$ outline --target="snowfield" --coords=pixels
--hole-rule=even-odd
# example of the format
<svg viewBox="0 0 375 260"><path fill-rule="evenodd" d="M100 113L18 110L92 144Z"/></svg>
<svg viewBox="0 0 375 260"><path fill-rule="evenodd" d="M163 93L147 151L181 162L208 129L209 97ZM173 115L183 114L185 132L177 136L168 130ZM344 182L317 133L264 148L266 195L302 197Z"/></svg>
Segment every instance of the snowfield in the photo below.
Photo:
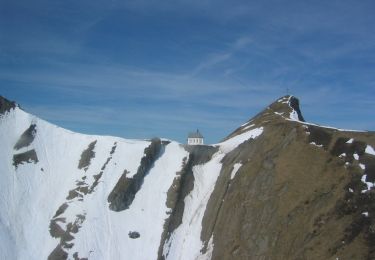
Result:
<svg viewBox="0 0 375 260"><path fill-rule="evenodd" d="M163 255L168 259L210 259L214 245L212 236L205 254L200 253L204 243L200 239L203 218L207 204L221 170L221 161L224 156L244 142L262 134L263 128L252 129L216 145L219 149L206 164L193 166L194 187L184 200L185 206L182 222L174 231L163 246L161 242L165 222L171 211L166 205L167 193L189 154L181 144L169 140L145 177L129 208L115 212L109 208L108 197L124 173L128 179L134 178L145 154L145 150L152 142L148 140L129 140L115 137L78 134L56 126L29 114L17 107L0 116L0 142L2 146L0 153L0 172L1 176L0 189L0 259L46 259L53 254L62 254L64 258L86 257L90 259L157 259L159 247L163 249ZM83 163L84 151L89 155L83 168L77 167ZM234 165L232 179L241 164ZM139 237L130 237L132 232ZM20 145L14 148L17 141ZM29 126L35 125L35 129Z"/></svg>

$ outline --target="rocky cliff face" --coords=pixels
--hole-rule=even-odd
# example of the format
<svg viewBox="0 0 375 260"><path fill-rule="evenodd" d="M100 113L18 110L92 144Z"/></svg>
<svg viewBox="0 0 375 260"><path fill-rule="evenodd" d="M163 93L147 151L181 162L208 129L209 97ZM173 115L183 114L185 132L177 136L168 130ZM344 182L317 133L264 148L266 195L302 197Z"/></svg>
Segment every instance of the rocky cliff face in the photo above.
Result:
<svg viewBox="0 0 375 260"><path fill-rule="evenodd" d="M0 153L0 259L307 259L375 259L375 150L375 134L370 132L357 132L319 126L305 122L296 97L286 96L276 101L260 113L237 129L219 144L189 147L166 139L140 140L128 140L120 138L82 135L59 128L22 111L15 103L0 98L0 139L3 147Z"/></svg>

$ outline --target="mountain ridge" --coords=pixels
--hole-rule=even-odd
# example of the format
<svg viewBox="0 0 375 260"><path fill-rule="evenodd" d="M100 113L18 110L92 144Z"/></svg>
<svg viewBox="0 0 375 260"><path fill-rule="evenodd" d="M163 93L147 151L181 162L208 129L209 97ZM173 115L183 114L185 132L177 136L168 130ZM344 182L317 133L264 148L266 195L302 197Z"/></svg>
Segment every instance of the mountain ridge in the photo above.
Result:
<svg viewBox="0 0 375 260"><path fill-rule="evenodd" d="M116 137L78 134L53 125L21 110L16 103L0 97L0 138L4 148L0 153L1 190L0 215L0 259L121 259L125 257L133 259L371 259L375 256L375 232L374 227L375 205L374 187L375 175L375 135L370 132L354 132L318 126L304 121L297 98L289 95L278 99L257 115L238 128L217 144L202 146L187 146L167 139L131 140Z"/></svg>

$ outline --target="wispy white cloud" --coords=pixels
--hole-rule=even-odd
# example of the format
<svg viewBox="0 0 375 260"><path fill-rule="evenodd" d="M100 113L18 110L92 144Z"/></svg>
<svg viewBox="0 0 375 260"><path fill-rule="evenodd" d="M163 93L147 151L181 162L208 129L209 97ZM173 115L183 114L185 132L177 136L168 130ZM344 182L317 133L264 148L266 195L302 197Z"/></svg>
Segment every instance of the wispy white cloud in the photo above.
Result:
<svg viewBox="0 0 375 260"><path fill-rule="evenodd" d="M246 36L242 36L234 40L234 42L229 44L229 45L225 51L221 53L211 53L198 64L193 70L191 74L193 76L210 69L214 68L216 65L224 63L228 61L238 52L247 47L252 43L252 39L250 37ZM235 70L232 68L228 68L224 70L224 74L229 74Z"/></svg>
<svg viewBox="0 0 375 260"><path fill-rule="evenodd" d="M253 42L253 39L251 37L247 36L242 36L244 37L240 37L236 39L233 45L233 49L236 50L240 50L244 48L249 47L247 46Z"/></svg>
<svg viewBox="0 0 375 260"><path fill-rule="evenodd" d="M22 84L36 86L40 88L55 90L65 93L90 96L116 93L132 98L137 98L148 97L152 99L170 100L171 99L199 99L202 103L206 102L204 98L213 98L218 95L226 95L230 93L235 93L244 89L243 85L236 81L223 78L214 79L177 73L171 73L131 68L123 65L89 64L80 64L61 63L51 65L55 67L50 71L43 68L38 68L25 70L3 69L0 73L0 79L4 80L8 80ZM264 87L258 87L261 92ZM253 86L254 90L257 86Z"/></svg>
<svg viewBox="0 0 375 260"><path fill-rule="evenodd" d="M203 71L211 68L218 64L222 63L230 59L232 55L231 51L226 53L218 54L212 54L207 58L203 61L198 64L196 68L194 68L192 74L193 76Z"/></svg>

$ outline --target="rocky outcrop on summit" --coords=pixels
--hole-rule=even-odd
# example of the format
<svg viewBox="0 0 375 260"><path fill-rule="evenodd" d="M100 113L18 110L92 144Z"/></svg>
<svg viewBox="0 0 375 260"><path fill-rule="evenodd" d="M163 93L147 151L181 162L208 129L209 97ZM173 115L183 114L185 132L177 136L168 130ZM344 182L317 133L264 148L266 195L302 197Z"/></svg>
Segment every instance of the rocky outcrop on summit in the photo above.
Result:
<svg viewBox="0 0 375 260"><path fill-rule="evenodd" d="M292 96L291 96L289 100L289 105L297 114L299 122L300 121L305 121L302 115L299 105L299 101L296 97Z"/></svg>

